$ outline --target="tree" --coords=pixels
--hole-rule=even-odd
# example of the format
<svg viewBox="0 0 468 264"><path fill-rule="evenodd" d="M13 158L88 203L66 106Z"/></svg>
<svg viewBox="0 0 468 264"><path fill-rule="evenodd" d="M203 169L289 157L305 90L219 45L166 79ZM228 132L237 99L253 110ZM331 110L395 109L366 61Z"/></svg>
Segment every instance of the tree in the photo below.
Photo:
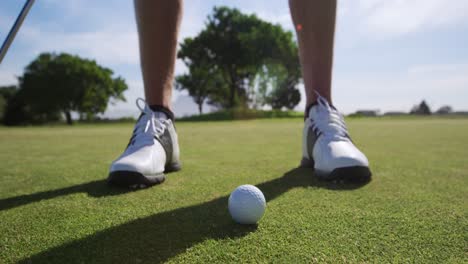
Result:
<svg viewBox="0 0 468 264"><path fill-rule="evenodd" d="M98 113L102 113L106 110L109 100L112 99L125 101L123 93L127 88L125 81L120 77L112 78L113 73L110 69L100 66L94 61L67 54L43 53L26 67L23 76L19 78L20 82L20 86L21 98L31 111L46 116L58 112L64 113L68 124L72 124L71 112L75 111L89 119L93 118Z"/></svg>
<svg viewBox="0 0 468 264"><path fill-rule="evenodd" d="M425 100L424 100L418 105L414 106L410 112L410 114L425 115L430 115L431 113L431 111Z"/></svg>
<svg viewBox="0 0 468 264"><path fill-rule="evenodd" d="M181 90L187 90L194 101L198 106L199 114L203 114L203 107L204 103L208 100L209 96L214 94L216 89L223 86L223 81L220 77L218 72L212 72L213 68L202 66L192 64L190 68L190 74L186 74L182 75L176 77L176 89Z"/></svg>
<svg viewBox="0 0 468 264"><path fill-rule="evenodd" d="M284 31L281 27L261 20L254 15L242 14L239 10L226 7L215 7L212 14L208 18L205 28L195 38L186 38L181 45L178 55L189 69L194 69L193 65L199 65L194 68L203 67L205 72L215 72L225 85L217 87L208 97L210 103L224 108L231 108L239 106L247 106L251 98L251 88L255 85L256 77L265 65L283 63L286 71L292 73L290 78L296 78L296 85L300 75L293 73L299 69L299 62L297 54L297 46L294 41L292 33Z"/></svg>
<svg viewBox="0 0 468 264"><path fill-rule="evenodd" d="M300 71L299 67L290 69L288 69L282 64L269 64L264 67L264 71L260 72L258 80L257 103L262 106L265 105L269 105L274 109L279 110L285 107L292 110L300 101L301 95L297 87L299 81Z"/></svg>
<svg viewBox="0 0 468 264"><path fill-rule="evenodd" d="M7 102L7 106L5 110L5 115L3 121L4 125L20 125L35 124L39 124L52 121L57 121L61 120L61 116L59 111L54 111L42 112L38 111L26 103L27 99L24 93L24 90L19 89Z"/></svg>
<svg viewBox="0 0 468 264"><path fill-rule="evenodd" d="M300 92L297 88L291 87L286 83L287 84L282 85L276 89L272 91L267 100L273 109L279 110L284 107L289 108L287 109L291 110L300 102L301 96Z"/></svg>
<svg viewBox="0 0 468 264"><path fill-rule="evenodd" d="M453 112L453 108L451 106L447 105L441 107L435 112L438 114L449 114Z"/></svg>
<svg viewBox="0 0 468 264"><path fill-rule="evenodd" d="M4 86L0 87L0 120L2 120L3 121L8 103L9 100L13 97L17 90L17 86L13 85L9 85L11 86Z"/></svg>

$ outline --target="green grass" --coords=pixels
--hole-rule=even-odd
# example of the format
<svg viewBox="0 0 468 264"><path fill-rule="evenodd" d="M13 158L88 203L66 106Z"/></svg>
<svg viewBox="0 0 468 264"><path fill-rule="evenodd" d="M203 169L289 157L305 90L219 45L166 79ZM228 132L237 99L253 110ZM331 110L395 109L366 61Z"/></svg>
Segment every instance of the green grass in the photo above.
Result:
<svg viewBox="0 0 468 264"><path fill-rule="evenodd" d="M155 263L166 261L177 263L278 262L296 263L325 262L467 263L468 256L468 119L434 119L420 118L411 120L391 119L350 119L348 123L354 140L368 156L374 175L373 181L365 186L345 186L321 183L314 178L312 169L296 169L300 159L302 124L300 119L278 119L226 122L182 122L177 125L182 150L183 170L169 175L165 184L144 190L129 192L106 187L105 180L109 164L125 147L132 129L131 124L120 124L17 128L0 128L0 263ZM232 222L227 211L227 196L236 186L247 183L255 184L263 191L268 201L266 214L257 226L240 226Z"/></svg>
<svg viewBox="0 0 468 264"><path fill-rule="evenodd" d="M251 109L240 108L234 109L222 110L214 112L180 118L179 121L188 121L192 122L197 121L226 121L241 120L260 119L283 118L296 118L303 119L304 114L303 112L293 111L269 110L261 110Z"/></svg>

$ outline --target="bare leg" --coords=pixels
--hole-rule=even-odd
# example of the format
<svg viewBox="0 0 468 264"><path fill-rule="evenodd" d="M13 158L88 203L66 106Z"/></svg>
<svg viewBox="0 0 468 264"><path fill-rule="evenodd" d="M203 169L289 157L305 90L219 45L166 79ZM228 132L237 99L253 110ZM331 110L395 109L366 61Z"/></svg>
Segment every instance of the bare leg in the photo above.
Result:
<svg viewBox="0 0 468 264"><path fill-rule="evenodd" d="M306 94L307 99L306 103L307 107L317 99L314 90L324 97L331 103L331 85L332 75L333 53L334 35L336 12L336 0L289 0L292 19L296 29L299 46L299 52L302 68Z"/></svg>
<svg viewBox="0 0 468 264"><path fill-rule="evenodd" d="M182 13L182 0L134 0L139 36L140 56L144 85L146 99L149 105L158 105L171 109L171 100L175 61L176 57L177 39Z"/></svg>

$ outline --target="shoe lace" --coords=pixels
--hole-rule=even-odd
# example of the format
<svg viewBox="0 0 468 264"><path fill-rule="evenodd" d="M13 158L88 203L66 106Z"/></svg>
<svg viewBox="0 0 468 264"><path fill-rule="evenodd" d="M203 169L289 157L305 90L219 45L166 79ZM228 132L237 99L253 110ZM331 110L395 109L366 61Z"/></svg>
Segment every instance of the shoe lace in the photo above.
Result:
<svg viewBox="0 0 468 264"><path fill-rule="evenodd" d="M350 141L349 134L344 120L344 116L336 109L329 104L328 101L317 92L317 104L316 109L317 117L312 120L312 127L315 132L319 131L319 134L332 140L345 141Z"/></svg>
<svg viewBox="0 0 468 264"><path fill-rule="evenodd" d="M163 134L167 127L167 120L163 118L157 118L144 99L139 98L135 101L137 106L142 113L134 128L132 136L128 145L128 148L138 148L149 145L153 144L154 137L160 138ZM143 103L143 105L140 104Z"/></svg>

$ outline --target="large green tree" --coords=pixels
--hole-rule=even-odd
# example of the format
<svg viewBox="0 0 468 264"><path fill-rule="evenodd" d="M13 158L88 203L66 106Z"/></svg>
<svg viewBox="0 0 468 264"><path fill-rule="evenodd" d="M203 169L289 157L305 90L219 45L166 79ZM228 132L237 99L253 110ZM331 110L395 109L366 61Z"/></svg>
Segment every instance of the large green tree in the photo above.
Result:
<svg viewBox="0 0 468 264"><path fill-rule="evenodd" d="M266 64L256 77L254 87L252 93L255 99L254 102L255 106L269 105L274 109L280 110L284 107L290 109L292 109L300 102L301 96L297 86L299 82L299 77L300 69L295 70L291 70L282 64L274 63L276 64Z"/></svg>
<svg viewBox="0 0 468 264"><path fill-rule="evenodd" d="M37 124L41 124L46 122L57 121L61 120L61 115L58 110L50 111L38 111L32 106L27 103L30 99L26 94L25 96L25 91L19 88L13 95L13 96L8 99L3 120L3 123L7 125L18 125Z"/></svg>
<svg viewBox="0 0 468 264"><path fill-rule="evenodd" d="M17 86L13 85L8 85L10 86L4 86L0 87L0 120L4 121L3 120L8 103L9 100L13 97L17 90Z"/></svg>
<svg viewBox="0 0 468 264"><path fill-rule="evenodd" d="M431 115L432 113L429 106L428 105L424 99L419 105L416 105L411 109L410 114L425 115Z"/></svg>
<svg viewBox="0 0 468 264"><path fill-rule="evenodd" d="M203 72L217 73L209 76L220 77L225 85L220 86L213 90L203 89L212 104L225 108L232 108L238 106L247 106L252 100L252 88L258 80L257 76L270 64L281 65L286 73L284 80L276 82L269 82L269 92L281 88L285 92L296 91L300 76L299 60L297 54L297 47L291 32L284 31L279 25L274 25L260 19L254 15L242 14L239 10L226 7L215 7L212 14L208 17L205 28L195 38L186 38L182 43L178 55L184 62L192 74L191 70L203 68ZM266 72L267 79L272 77L272 73ZM276 83L281 85L271 87Z"/></svg>
<svg viewBox="0 0 468 264"><path fill-rule="evenodd" d="M93 60L85 59L68 54L42 53L25 68L23 76L19 78L20 82L19 95L21 99L31 112L42 114L50 114L60 112L64 114L68 124L72 124L71 112L75 110L81 117L89 119L94 117L98 113L103 113L106 109L110 99L126 101L122 93L128 88L125 82L121 77L113 77L113 73L110 69L100 66Z"/></svg>
<svg viewBox="0 0 468 264"><path fill-rule="evenodd" d="M189 94L193 99L198 106L199 114L203 114L203 105L212 97L219 93L224 85L223 79L221 77L219 73L215 68L207 67L203 65L198 65L192 64L190 67L190 73L181 75L176 77L176 89L181 90L187 90Z"/></svg>

